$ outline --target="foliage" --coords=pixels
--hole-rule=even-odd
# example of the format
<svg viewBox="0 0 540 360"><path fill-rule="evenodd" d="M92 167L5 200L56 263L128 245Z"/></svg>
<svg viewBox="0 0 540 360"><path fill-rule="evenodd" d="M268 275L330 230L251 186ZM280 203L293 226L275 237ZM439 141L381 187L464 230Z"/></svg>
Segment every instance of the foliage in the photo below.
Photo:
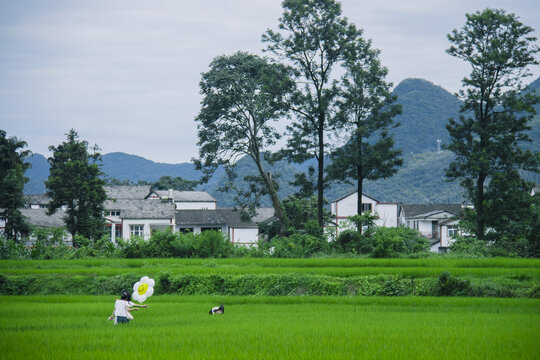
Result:
<svg viewBox="0 0 540 360"><path fill-rule="evenodd" d="M46 182L47 191L50 201L47 207L49 214L53 214L59 209L66 205L66 214L65 219L66 227L73 237L73 245L77 246L75 235L80 235L89 239L99 239L103 231L103 204L106 199L106 194L104 188L105 181L99 177L103 175L100 169L101 156L96 145L92 149L92 153L88 154L88 142L78 140L78 134L72 128L67 135L67 140L56 147L50 145L49 150L54 154L48 160L51 166L49 178Z"/></svg>
<svg viewBox="0 0 540 360"><path fill-rule="evenodd" d="M329 249L329 243L323 238L307 234L294 234L287 237L283 237L277 236L271 239L268 243L264 244L265 248L267 249L270 256L281 258L300 258L309 257L318 254L327 253Z"/></svg>
<svg viewBox="0 0 540 360"><path fill-rule="evenodd" d="M165 190L172 189L180 191L194 191L196 187L200 182L198 181L187 180L181 177L162 176L158 181L153 183L153 188L159 190Z"/></svg>
<svg viewBox="0 0 540 360"><path fill-rule="evenodd" d="M533 231L536 225L534 202L539 200L530 195L530 190L534 185L523 180L518 172L514 170L494 174L485 191L485 205L484 210L487 217L485 221L488 231L485 236L491 247L504 249L510 254L525 257L534 255L534 238L539 235Z"/></svg>
<svg viewBox="0 0 540 360"><path fill-rule="evenodd" d="M456 235L453 241L450 246L450 250L453 254L457 254L473 256L480 256L480 257L488 255L488 248L486 242L478 239L472 236L464 236Z"/></svg>
<svg viewBox="0 0 540 360"><path fill-rule="evenodd" d="M19 210L24 206L25 201L23 195L24 184L29 181L23 174L31 165L24 160L31 154L29 150L22 150L27 144L25 142L14 137L7 138L5 130L0 130L0 218L5 221L3 232L8 239L19 240L23 237L28 235L30 231L30 227Z"/></svg>
<svg viewBox="0 0 540 360"><path fill-rule="evenodd" d="M135 182L134 180L128 179L121 180L114 178L109 177L105 179L107 185L114 186L120 186L143 185L151 185L153 189L160 190L167 190L172 189L180 191L194 191L198 185L200 181L191 180L187 180L179 176L173 177L166 175L160 177L157 181L153 182L144 180L139 180Z"/></svg>
<svg viewBox="0 0 540 360"><path fill-rule="evenodd" d="M460 97L464 100L459 120L450 119L447 127L452 142L446 147L457 156L447 169L449 179L458 180L466 190L468 199L473 203L476 214L475 235L480 239L485 239L490 219L497 223L502 223L503 219L498 219L498 211L490 211L490 202L494 201L485 187L491 180L498 187L504 187L506 183L515 181L515 175L510 180L505 174L518 175L518 169L539 172L540 154L523 149L523 144L532 141L526 132L530 129L528 123L534 114L533 105L540 100L538 96L532 93L520 93L522 79L529 75L528 66L538 64L535 56L540 50L535 43L536 38L530 35L534 30L530 27L522 24L514 14L508 14L503 10L488 9L467 16L467 23L459 30L454 30L448 36L451 45L447 52L451 55L468 63L472 68L470 75L462 80L464 90L460 90ZM519 200L508 204L518 204Z"/></svg>
<svg viewBox="0 0 540 360"><path fill-rule="evenodd" d="M428 251L429 247L429 241L425 238L420 236L417 231L404 227L390 228L382 227L378 227L373 235L373 257L381 258L396 257L400 256L400 254L409 254Z"/></svg>
<svg viewBox="0 0 540 360"><path fill-rule="evenodd" d="M470 283L468 280L464 280L457 278L453 276L448 272L443 272L438 279L438 290L437 295L442 296L465 296L469 294L470 290Z"/></svg>
<svg viewBox="0 0 540 360"><path fill-rule="evenodd" d="M336 116L337 127L346 140L345 145L334 150L330 157L330 163L326 169L329 179L348 182L356 181L356 190L358 194L363 194L363 180L376 180L380 178L388 178L395 174L403 162L400 156L402 151L393 149L394 142L389 131L397 126L393 119L397 115L401 113L401 106L395 103L397 97L391 94L390 88L392 84L385 81L388 70L380 64L378 57L379 51L371 48L371 42L359 38L346 45L344 67L346 72L342 79L342 89L338 103L338 112ZM359 215L362 211L362 197L358 195L357 211Z"/></svg>
<svg viewBox="0 0 540 360"><path fill-rule="evenodd" d="M270 195L276 216L280 224L280 234L285 234L287 230L287 220L282 211L275 184L271 176L263 166L263 160L270 160L264 153L268 147L274 145L281 136L270 123L285 115L288 109L286 99L287 95L292 91L294 84L289 77L290 70L283 65L272 63L255 55L239 52L229 56L220 56L214 59L210 65L210 71L203 74L200 85L203 98L201 111L196 119L198 123L198 133L199 159L194 160L197 170L203 170L204 175L201 181L206 182L219 166L224 166L231 179L229 186L234 189L234 164L239 156L246 155L255 162L259 176L245 180L250 181L256 188L257 182L264 184L265 192ZM259 197L254 196L252 209L259 206ZM250 191L249 195L261 194L257 191Z"/></svg>
<svg viewBox="0 0 540 360"><path fill-rule="evenodd" d="M180 233L173 233L169 231L155 231L148 241L138 237L134 237L126 241L119 239L120 256L128 258L149 258L156 257L160 258L175 257L183 257L187 258L196 257L207 258L209 257L218 258L231 256L234 252L234 245L219 231L207 231L195 235L191 233L184 234Z"/></svg>
<svg viewBox="0 0 540 360"><path fill-rule="evenodd" d="M355 230L345 230L340 233L337 238L333 245L336 247L339 252L346 253L368 254L372 251L373 247L372 239L363 235Z"/></svg>
<svg viewBox="0 0 540 360"><path fill-rule="evenodd" d="M0 259L25 259L30 258L30 252L25 245L19 242L9 239L4 236L0 236Z"/></svg>
<svg viewBox="0 0 540 360"><path fill-rule="evenodd" d="M267 30L262 39L268 44L267 50L291 63L295 70L296 81L304 85L291 98L291 108L296 115L288 129L291 135L288 141L287 157L299 163L314 157L317 161L317 180L318 224L322 228L324 224L323 217L324 195L324 162L326 154L327 132L331 130L336 97L338 90L331 78L331 72L336 69L343 57L345 45L359 38L361 33L342 16L340 4L333 0L286 0L282 2L283 12L279 26L279 31Z"/></svg>
<svg viewBox="0 0 540 360"><path fill-rule="evenodd" d="M447 271L439 272L428 277L418 277L398 272L391 274L357 275L342 277L304 273L289 269L288 273L252 273L224 274L217 271L210 273L201 273L193 272L191 266L184 266L181 271L175 274L164 272L155 275L149 274L156 279L156 294L207 295L304 296L310 295L355 297L368 296L405 296L413 294L420 296L455 296L540 298L538 277L531 273L515 276L481 277L457 276ZM28 273L24 275L0 275L0 295L75 294L83 295L118 294L122 289L129 288L140 276L140 271L129 267L126 272L120 275L87 273L83 275L74 275L70 272L64 273ZM203 267L214 269L218 266L215 261L206 262ZM25 260L30 263L36 260Z"/></svg>

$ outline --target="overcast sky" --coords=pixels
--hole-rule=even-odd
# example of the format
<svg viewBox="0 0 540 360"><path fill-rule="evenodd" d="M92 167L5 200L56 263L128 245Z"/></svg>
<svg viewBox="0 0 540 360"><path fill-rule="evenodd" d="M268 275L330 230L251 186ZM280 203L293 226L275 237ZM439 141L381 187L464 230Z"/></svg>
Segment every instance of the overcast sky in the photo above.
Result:
<svg viewBox="0 0 540 360"><path fill-rule="evenodd" d="M239 50L262 54L261 35L269 28L276 29L282 12L280 0L121 0L33 0L0 0L0 129L27 142L29 150L49 157L48 146L62 143L69 128L74 128L82 139L99 146L104 154L118 151L140 156L157 162L176 163L187 162L198 153L195 117L200 108L199 82L201 73L207 71L209 63L216 56L233 53ZM365 37L372 39L374 48L380 49L383 64L389 68L389 80L396 85L405 78L424 78L452 92L459 90L461 79L469 73L466 65L444 53L449 46L446 36L452 29L463 27L465 15L488 7L502 8L519 16L522 22L536 29L535 36L540 37L540 6L538 0L487 1L478 0L342 0L342 13L364 31ZM539 67L533 69L534 78L540 76Z"/></svg>

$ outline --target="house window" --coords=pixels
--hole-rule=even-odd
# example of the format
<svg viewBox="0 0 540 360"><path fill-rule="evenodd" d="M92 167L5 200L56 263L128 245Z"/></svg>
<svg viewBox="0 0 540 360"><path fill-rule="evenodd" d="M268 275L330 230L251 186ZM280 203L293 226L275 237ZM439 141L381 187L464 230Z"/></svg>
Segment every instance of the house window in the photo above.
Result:
<svg viewBox="0 0 540 360"><path fill-rule="evenodd" d="M120 210L110 210L107 212L107 216L116 216L116 217L120 216Z"/></svg>
<svg viewBox="0 0 540 360"><path fill-rule="evenodd" d="M458 236L458 227L455 225L451 225L453 226L448 226L447 229L448 237L451 238L456 236L457 234Z"/></svg>
<svg viewBox="0 0 540 360"><path fill-rule="evenodd" d="M363 213L367 211L371 213L372 209L372 204L370 203L362 203L361 206L361 212Z"/></svg>
<svg viewBox="0 0 540 360"><path fill-rule="evenodd" d="M144 234L144 225L130 225L130 235L133 237L137 236L142 237Z"/></svg>
<svg viewBox="0 0 540 360"><path fill-rule="evenodd" d="M193 228L179 228L179 232L185 234L189 233L193 233L194 232Z"/></svg>
<svg viewBox="0 0 540 360"><path fill-rule="evenodd" d="M201 232L210 231L219 231L223 230L219 227L203 227L202 229L201 227Z"/></svg>

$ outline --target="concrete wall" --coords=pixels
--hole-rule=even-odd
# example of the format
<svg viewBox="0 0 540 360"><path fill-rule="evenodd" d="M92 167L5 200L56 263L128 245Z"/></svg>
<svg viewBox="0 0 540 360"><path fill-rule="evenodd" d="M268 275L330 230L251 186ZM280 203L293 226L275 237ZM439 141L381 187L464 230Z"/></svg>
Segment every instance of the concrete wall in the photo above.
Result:
<svg viewBox="0 0 540 360"><path fill-rule="evenodd" d="M143 225L143 238L147 240L150 238L151 232L151 225L164 226L170 226L174 225L172 219L124 219L122 225L122 235L123 239L128 240L131 236L131 225Z"/></svg>
<svg viewBox="0 0 540 360"><path fill-rule="evenodd" d="M379 218L374 221L377 226L390 227L395 227L399 226L399 204L395 203L379 203L375 200L363 194L362 199L362 204L371 204L371 213L377 215ZM337 235L342 231L352 227L348 226L350 222L346 218L357 214L357 192L341 199L337 202L333 202L331 205L331 211L335 218L337 226Z"/></svg>
<svg viewBox="0 0 540 360"><path fill-rule="evenodd" d="M240 245L258 245L258 228L229 228L229 232L228 234L230 238L232 243Z"/></svg>
<svg viewBox="0 0 540 360"><path fill-rule="evenodd" d="M375 207L375 212L379 218L375 222L376 226L387 227L395 227L399 226L398 215L399 205L396 203L377 203Z"/></svg>

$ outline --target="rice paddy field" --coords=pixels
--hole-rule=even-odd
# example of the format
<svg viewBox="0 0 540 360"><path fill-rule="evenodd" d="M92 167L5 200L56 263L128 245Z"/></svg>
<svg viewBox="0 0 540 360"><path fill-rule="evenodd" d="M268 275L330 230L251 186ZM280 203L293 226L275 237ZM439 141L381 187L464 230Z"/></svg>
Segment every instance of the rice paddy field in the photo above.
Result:
<svg viewBox="0 0 540 360"><path fill-rule="evenodd" d="M114 303L114 296L12 296L0 297L0 338L1 358L7 359L540 359L540 301L533 299L378 297L236 297L180 296L162 295L148 298L149 307L134 313L135 319L127 325L115 325L107 320ZM210 307L224 303L225 314L209 316Z"/></svg>
<svg viewBox="0 0 540 360"><path fill-rule="evenodd" d="M537 286L540 276L540 261L530 259L244 259L106 259L18 261L0 261L0 287L30 278L37 283L49 278L59 282L41 295L0 295L0 359L540 359L540 298L497 298L405 296L292 296L184 295L156 293L145 302L150 306L134 313L135 319L127 325L115 325L107 320L113 309L116 293L75 295L68 289L61 288L63 279L77 279L81 282L96 278L108 279L147 275L157 279L164 272L174 275L194 275L258 276L262 274L301 274L339 278L379 275L436 279L442 271L473 279L511 279ZM225 305L225 314L209 316L210 308L221 304ZM58 293L51 293L51 289L58 289Z"/></svg>
<svg viewBox="0 0 540 360"><path fill-rule="evenodd" d="M423 277L439 275L442 271L449 271L455 275L491 276L504 275L521 276L519 275L540 276L540 260L536 259L505 258L469 259L432 258L422 259L381 259L335 258L291 259L263 258L231 258L227 259L88 259L66 260L0 260L0 274L8 275L51 274L112 276L132 273L136 271L155 276L164 272L172 274L208 274L231 275L262 274L278 274L297 273L345 277L367 275L391 274Z"/></svg>

